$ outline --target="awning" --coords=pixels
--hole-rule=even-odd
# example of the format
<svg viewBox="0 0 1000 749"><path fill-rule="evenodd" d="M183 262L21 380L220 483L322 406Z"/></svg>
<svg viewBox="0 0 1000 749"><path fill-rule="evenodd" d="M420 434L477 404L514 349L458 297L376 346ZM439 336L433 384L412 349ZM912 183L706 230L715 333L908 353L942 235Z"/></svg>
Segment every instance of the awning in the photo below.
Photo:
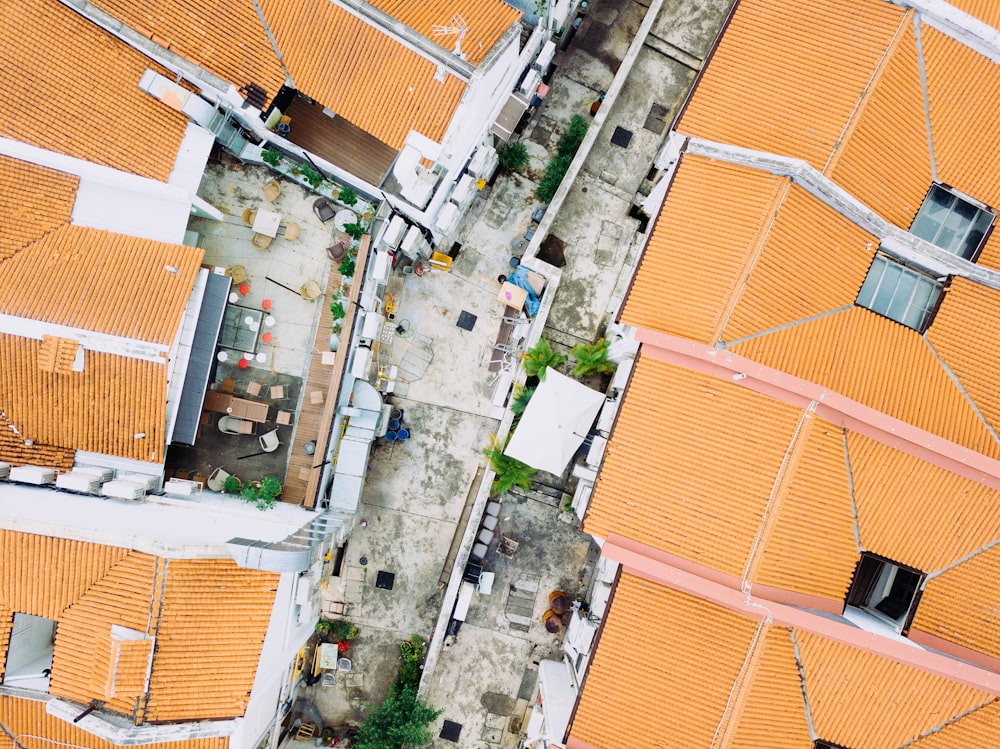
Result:
<svg viewBox="0 0 1000 749"><path fill-rule="evenodd" d="M491 128L491 132L503 141L509 140L522 115L527 108L529 101L527 97L516 90L511 95L505 104Z"/></svg>

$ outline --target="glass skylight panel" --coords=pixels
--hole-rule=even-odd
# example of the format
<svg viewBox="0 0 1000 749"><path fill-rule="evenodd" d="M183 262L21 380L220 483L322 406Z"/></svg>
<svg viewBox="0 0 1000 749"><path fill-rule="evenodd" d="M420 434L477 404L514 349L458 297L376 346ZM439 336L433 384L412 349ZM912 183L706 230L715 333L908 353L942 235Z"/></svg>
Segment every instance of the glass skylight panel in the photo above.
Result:
<svg viewBox="0 0 1000 749"><path fill-rule="evenodd" d="M856 299L857 304L922 333L929 323L943 289L942 284L935 279L899 264L883 254L877 254Z"/></svg>
<svg viewBox="0 0 1000 749"><path fill-rule="evenodd" d="M977 254L994 220L994 214L985 207L980 207L950 190L936 184L931 187L910 227L911 233L967 260L972 260Z"/></svg>

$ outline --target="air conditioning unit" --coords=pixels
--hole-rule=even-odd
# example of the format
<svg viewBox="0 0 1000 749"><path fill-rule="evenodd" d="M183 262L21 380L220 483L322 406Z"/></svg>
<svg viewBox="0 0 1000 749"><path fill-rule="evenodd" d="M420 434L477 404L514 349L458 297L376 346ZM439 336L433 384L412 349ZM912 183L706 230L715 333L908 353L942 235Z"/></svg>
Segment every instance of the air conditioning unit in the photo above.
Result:
<svg viewBox="0 0 1000 749"><path fill-rule="evenodd" d="M0 461L0 479L4 479L8 477L11 467L10 463L6 462Z"/></svg>
<svg viewBox="0 0 1000 749"><path fill-rule="evenodd" d="M74 466L73 471L75 473L87 474L96 478L102 483L112 480L114 477L114 470L106 467L92 466Z"/></svg>
<svg viewBox="0 0 1000 749"><path fill-rule="evenodd" d="M168 494L172 494L182 496L191 496L199 494L202 488L200 482L173 478L164 483L163 491Z"/></svg>
<svg viewBox="0 0 1000 749"><path fill-rule="evenodd" d="M37 485L51 485L55 480L55 472L52 468L30 465L9 468L9 480L16 482Z"/></svg>
<svg viewBox="0 0 1000 749"><path fill-rule="evenodd" d="M159 481L159 477L146 474L120 473L118 478L125 481L142 486L148 492L154 491L157 487Z"/></svg>
<svg viewBox="0 0 1000 749"><path fill-rule="evenodd" d="M101 495L106 497L129 500L137 500L143 498L147 493L145 485L119 479L105 483L101 488Z"/></svg>
<svg viewBox="0 0 1000 749"><path fill-rule="evenodd" d="M382 240L389 248L396 249L403 237L406 227L406 223L402 216L397 214L392 217L384 234Z"/></svg>
<svg viewBox="0 0 1000 749"><path fill-rule="evenodd" d="M55 483L57 488L75 492L90 494L97 494L101 486L101 481L96 477L87 473L72 471L58 476Z"/></svg>

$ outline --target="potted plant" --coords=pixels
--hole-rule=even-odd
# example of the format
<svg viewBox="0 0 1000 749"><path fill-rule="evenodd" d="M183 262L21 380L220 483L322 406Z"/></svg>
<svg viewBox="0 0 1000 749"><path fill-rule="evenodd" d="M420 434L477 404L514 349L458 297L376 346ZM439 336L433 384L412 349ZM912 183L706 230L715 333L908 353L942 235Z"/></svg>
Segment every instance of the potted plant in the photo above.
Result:
<svg viewBox="0 0 1000 749"><path fill-rule="evenodd" d="M279 151L270 148L266 148L261 152L261 157L264 162L273 168L277 168L282 161L281 155Z"/></svg>
<svg viewBox="0 0 1000 749"><path fill-rule="evenodd" d="M344 225L344 232L348 234L353 240L360 240L365 231L365 226L358 222L348 223Z"/></svg>
<svg viewBox="0 0 1000 749"><path fill-rule="evenodd" d="M358 197L355 191L347 185L339 190L338 200L346 206L351 207L357 203Z"/></svg>
<svg viewBox="0 0 1000 749"><path fill-rule="evenodd" d="M353 277L355 269L355 262L353 258L347 255L342 261L338 269L342 277Z"/></svg>
<svg viewBox="0 0 1000 749"><path fill-rule="evenodd" d="M235 476L231 475L225 479L223 486L223 490L225 493L235 495L240 494L242 487L242 480Z"/></svg>

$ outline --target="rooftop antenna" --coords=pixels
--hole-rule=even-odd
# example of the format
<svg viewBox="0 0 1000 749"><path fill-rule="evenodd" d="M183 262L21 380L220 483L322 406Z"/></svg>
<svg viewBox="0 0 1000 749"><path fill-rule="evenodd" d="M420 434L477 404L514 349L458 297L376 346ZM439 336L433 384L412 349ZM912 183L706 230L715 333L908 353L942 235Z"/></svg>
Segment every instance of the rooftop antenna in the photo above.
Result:
<svg viewBox="0 0 1000 749"><path fill-rule="evenodd" d="M453 53L464 60L465 55L461 52L461 44L462 40L469 29L468 25L459 14L454 14L451 25L434 25L432 28L432 36L458 35L457 36Z"/></svg>

